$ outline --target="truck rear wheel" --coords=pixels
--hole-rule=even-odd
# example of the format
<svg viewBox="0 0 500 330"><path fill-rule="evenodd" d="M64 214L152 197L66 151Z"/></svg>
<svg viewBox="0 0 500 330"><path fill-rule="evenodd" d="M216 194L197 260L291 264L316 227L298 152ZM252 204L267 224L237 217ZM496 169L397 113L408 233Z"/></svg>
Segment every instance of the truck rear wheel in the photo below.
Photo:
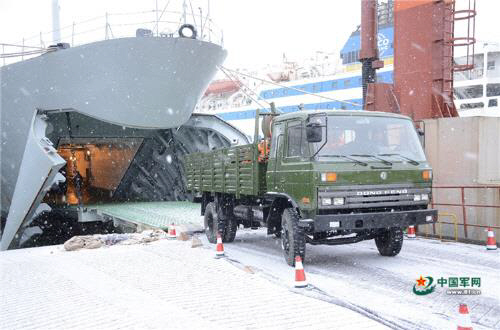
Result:
<svg viewBox="0 0 500 330"><path fill-rule="evenodd" d="M281 237L282 247L285 259L288 265L295 266L295 258L298 254L304 261L305 255L305 248L306 246L304 229L298 226L299 216L297 212L294 208L286 208L283 213L282 218L282 222Z"/></svg>
<svg viewBox="0 0 500 330"><path fill-rule="evenodd" d="M210 243L215 244L217 240L217 233L219 229L219 221L216 210L216 204L213 202L209 202L206 207L204 217L204 225L205 231L207 238Z"/></svg>
<svg viewBox="0 0 500 330"><path fill-rule="evenodd" d="M220 232L221 236L223 242L233 242L235 238L236 233L238 224L236 218L232 217L226 220L224 227L220 216L218 216L217 211L216 204L213 202L207 204L205 211L204 220L204 226L206 235L209 242L215 244L217 240L217 232Z"/></svg>
<svg viewBox="0 0 500 330"><path fill-rule="evenodd" d="M376 245L379 252L382 256L396 256L401 250L403 243L403 233L402 228L394 227L389 229L385 230L376 237L375 240Z"/></svg>
<svg viewBox="0 0 500 330"><path fill-rule="evenodd" d="M224 236L223 237L223 241L226 242L233 242L235 238L237 230L238 222L237 224L237 219L233 216L226 220Z"/></svg>

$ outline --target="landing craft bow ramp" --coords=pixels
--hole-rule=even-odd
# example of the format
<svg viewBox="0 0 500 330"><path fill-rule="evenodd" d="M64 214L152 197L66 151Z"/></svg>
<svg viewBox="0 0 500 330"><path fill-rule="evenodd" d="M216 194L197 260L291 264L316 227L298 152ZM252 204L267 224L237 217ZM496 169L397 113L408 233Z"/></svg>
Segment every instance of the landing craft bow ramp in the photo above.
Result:
<svg viewBox="0 0 500 330"><path fill-rule="evenodd" d="M42 231L37 225L37 219L47 213L76 215L79 221L99 220L86 215L85 203L139 200L184 200L189 197L184 190L183 171L180 161L183 154L227 146L233 143L247 143L247 137L230 125L213 116L191 115L194 107L227 54L220 46L192 38L138 37L102 41L66 49L61 49L24 61L4 66L0 70L1 96L1 172L2 250L19 246L34 234Z"/></svg>

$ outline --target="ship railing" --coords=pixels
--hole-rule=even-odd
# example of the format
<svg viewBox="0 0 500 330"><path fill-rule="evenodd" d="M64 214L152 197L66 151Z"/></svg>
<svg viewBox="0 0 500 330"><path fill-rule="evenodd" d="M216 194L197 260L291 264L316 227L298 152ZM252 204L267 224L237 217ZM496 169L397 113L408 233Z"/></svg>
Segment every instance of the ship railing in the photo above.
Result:
<svg viewBox="0 0 500 330"><path fill-rule="evenodd" d="M54 44L53 39L54 31L60 35L59 43L68 43L71 47L103 40L128 37L135 37L139 28L148 36L161 37L178 37L180 27L184 24L192 24L197 32L197 39L217 44L223 46L223 31L214 23L210 17L201 13L192 13L188 15L182 12L174 11L148 10L148 11L116 13L108 13L64 26L57 30L42 32L26 37L15 43L0 43L0 65L4 65L34 57L51 50L49 46Z"/></svg>

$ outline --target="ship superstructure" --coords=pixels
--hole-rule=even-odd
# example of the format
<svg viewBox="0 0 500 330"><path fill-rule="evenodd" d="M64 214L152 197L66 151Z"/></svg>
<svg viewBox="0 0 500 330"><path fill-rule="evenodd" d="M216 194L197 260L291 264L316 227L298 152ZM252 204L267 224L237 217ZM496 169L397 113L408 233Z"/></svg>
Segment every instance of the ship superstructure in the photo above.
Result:
<svg viewBox="0 0 500 330"><path fill-rule="evenodd" d="M239 74L234 74L230 78L213 82L196 108L196 112L205 113L215 113L251 136L253 131L253 120L256 108L269 108L269 103L273 102L283 112L297 111L301 109L311 110L318 109L362 109L362 78L360 58L360 31L359 26L350 36L338 54L317 53L309 59L299 62L284 61L280 66L251 71L241 69ZM454 95L456 107L460 116L500 116L500 108L498 104L500 97L500 44L494 43L478 42L475 49L474 62L474 70L454 73ZM377 82L393 83L394 41L393 1L379 3L378 14L378 49L379 57L384 63L384 68L377 70ZM454 61L458 64L467 60L466 56L456 56Z"/></svg>
<svg viewBox="0 0 500 330"><path fill-rule="evenodd" d="M482 49L474 55L474 68L468 71L455 73L454 78L454 88L455 104L461 117L480 116L491 116L500 117L500 43L481 43ZM464 57L457 57L456 62L460 63L464 61Z"/></svg>

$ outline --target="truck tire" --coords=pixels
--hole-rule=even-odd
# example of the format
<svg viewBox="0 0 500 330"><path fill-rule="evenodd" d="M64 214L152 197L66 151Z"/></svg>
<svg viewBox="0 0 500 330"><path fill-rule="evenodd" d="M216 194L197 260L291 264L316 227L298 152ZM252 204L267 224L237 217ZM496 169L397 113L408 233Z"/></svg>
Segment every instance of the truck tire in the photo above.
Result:
<svg viewBox="0 0 500 330"><path fill-rule="evenodd" d="M402 228L394 227L389 229L385 230L375 238L375 242L380 255L385 256L396 256L401 250L403 243L403 233Z"/></svg>
<svg viewBox="0 0 500 330"><path fill-rule="evenodd" d="M238 226L237 219L233 216L226 220L225 229L225 231L223 237L223 242L233 242L235 238Z"/></svg>
<svg viewBox="0 0 500 330"><path fill-rule="evenodd" d="M294 208L287 208L283 211L282 218L282 222L281 237L282 247L285 259L288 265L295 266L295 258L298 254L304 261L305 255L305 248L306 246L304 229L298 226L299 216L297 212Z"/></svg>
<svg viewBox="0 0 500 330"><path fill-rule="evenodd" d="M215 244L217 240L217 233L219 229L219 220L216 209L216 204L213 202L209 202L206 207L204 217L204 225L205 231L207 238L210 243ZM221 236L225 236L222 233Z"/></svg>

